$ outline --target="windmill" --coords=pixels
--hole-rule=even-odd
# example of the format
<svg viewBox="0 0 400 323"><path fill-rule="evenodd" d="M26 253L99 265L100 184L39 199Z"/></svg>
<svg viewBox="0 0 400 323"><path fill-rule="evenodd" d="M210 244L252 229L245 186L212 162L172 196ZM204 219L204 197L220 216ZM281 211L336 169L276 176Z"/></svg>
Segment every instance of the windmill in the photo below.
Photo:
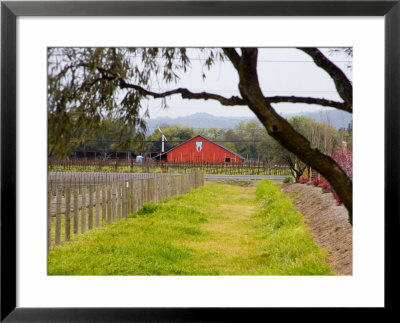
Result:
<svg viewBox="0 0 400 323"><path fill-rule="evenodd" d="M161 135L162 142L162 146L161 150L162 150L160 155L160 159L161 161L161 156L164 152L164 141L167 141L167 139L164 134L158 126L158 130L160 131Z"/></svg>

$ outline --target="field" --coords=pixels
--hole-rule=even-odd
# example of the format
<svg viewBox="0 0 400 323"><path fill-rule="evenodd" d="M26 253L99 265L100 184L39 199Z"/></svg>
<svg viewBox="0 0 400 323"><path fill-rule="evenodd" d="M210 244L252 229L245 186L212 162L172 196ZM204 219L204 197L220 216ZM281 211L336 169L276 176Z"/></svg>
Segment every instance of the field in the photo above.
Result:
<svg viewBox="0 0 400 323"><path fill-rule="evenodd" d="M289 167L278 165L271 165L265 162L250 161L241 164L219 163L198 163L194 162L182 163L178 162L174 163L150 161L150 162L137 163L132 159L128 160L116 159L101 160L91 159L77 159L65 160L49 159L48 168L48 172L109 172L132 173L176 173L202 171L206 174L244 175L291 175Z"/></svg>
<svg viewBox="0 0 400 323"><path fill-rule="evenodd" d="M316 245L304 223L301 215L294 209L291 200L281 194L278 187L269 181L261 181L257 187L208 183L185 194L168 198L156 204L150 203L145 204L135 212L129 214L127 219L96 228L84 234L74 236L72 241L63 242L49 251L48 258L48 275L328 275L332 274L327 262L327 252Z"/></svg>

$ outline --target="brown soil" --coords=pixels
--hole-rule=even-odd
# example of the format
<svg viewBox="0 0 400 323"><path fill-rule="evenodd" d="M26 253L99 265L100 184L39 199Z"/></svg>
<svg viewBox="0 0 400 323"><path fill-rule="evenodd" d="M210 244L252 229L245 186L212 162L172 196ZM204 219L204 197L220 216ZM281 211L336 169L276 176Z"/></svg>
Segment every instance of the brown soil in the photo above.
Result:
<svg viewBox="0 0 400 323"><path fill-rule="evenodd" d="M311 185L301 184L282 184L281 191L289 194L295 197L293 204L299 212L303 214L304 219L316 241L319 246L327 249L329 253L328 260L332 270L335 274L344 275L352 275L352 227L348 221L348 213L346 209L343 205L337 207L336 202L331 193L327 193L323 194L321 188L315 187Z"/></svg>

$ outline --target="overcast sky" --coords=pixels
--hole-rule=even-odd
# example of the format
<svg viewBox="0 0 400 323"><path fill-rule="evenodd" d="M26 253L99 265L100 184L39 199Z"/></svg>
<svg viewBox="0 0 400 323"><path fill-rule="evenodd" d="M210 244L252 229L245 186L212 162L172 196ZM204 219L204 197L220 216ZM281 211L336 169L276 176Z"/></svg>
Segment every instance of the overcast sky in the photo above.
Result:
<svg viewBox="0 0 400 323"><path fill-rule="evenodd" d="M341 101L336 91L333 81L325 71L315 65L309 56L302 51L292 48L261 48L259 52L258 77L265 96L284 95L302 96L331 99ZM225 62L217 62L209 71L201 66L205 60L199 60L197 54L188 52L188 56L193 59L191 63L191 70L182 75L179 83L169 85L169 88L185 87L194 92L206 91L220 94L227 97L234 95L239 95L238 86L238 77L237 73L229 61ZM168 110L162 109L160 100L150 100L148 104L151 118L164 116L175 117L190 115L196 113L203 112L219 116L255 116L249 108L241 106L225 107L212 100L184 100L178 94L167 99ZM326 109L316 105L282 103L273 105L279 113L291 113L301 111L305 112ZM352 79L351 70L347 67L352 59L346 55L334 53L328 57L347 74L350 80ZM162 91L168 88L158 85L156 90ZM202 70L206 71L207 78L203 81L202 75ZM327 55L327 49L320 49Z"/></svg>

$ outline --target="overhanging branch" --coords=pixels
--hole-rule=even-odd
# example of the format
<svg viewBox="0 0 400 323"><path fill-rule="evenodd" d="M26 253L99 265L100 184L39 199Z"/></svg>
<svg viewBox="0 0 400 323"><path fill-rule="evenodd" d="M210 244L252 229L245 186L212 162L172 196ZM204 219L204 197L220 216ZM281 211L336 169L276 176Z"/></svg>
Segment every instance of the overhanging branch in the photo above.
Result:
<svg viewBox="0 0 400 323"><path fill-rule="evenodd" d="M120 89L133 89L139 92L145 96L151 96L154 98L163 98L177 94L180 94L183 99L199 99L208 100L210 99L215 100L226 106L245 105L245 101L241 98L237 96L233 96L229 98L224 97L220 95L206 92L194 93L185 88L180 88L172 90L159 93L157 92L150 91L138 85L129 83L119 77L113 73L103 69L97 66L97 70L101 73L103 78L109 80L118 80Z"/></svg>
<svg viewBox="0 0 400 323"><path fill-rule="evenodd" d="M157 92L150 91L136 84L131 84L120 78L110 71L97 67L97 69L105 80L118 80L120 88L129 88L137 91L146 96L151 96L154 98L163 98L177 94L181 95L183 99L194 99L215 100L226 106L233 106L237 105L246 107L247 103L242 97L234 96L227 98L217 94L205 92L196 93L192 92L185 88L180 88L159 93ZM326 99L307 97L285 96L274 96L272 97L264 97L271 103L298 103L313 104L335 108L352 113L352 108L349 104ZM234 59L238 57L231 53L233 55ZM234 51L237 55L236 51Z"/></svg>
<svg viewBox="0 0 400 323"><path fill-rule="evenodd" d="M314 60L315 64L327 72L330 76L334 82L339 95L346 102L352 107L352 84L342 70L333 63L321 52L316 48L297 48L310 56Z"/></svg>
<svg viewBox="0 0 400 323"><path fill-rule="evenodd" d="M131 88L136 90L144 95L148 96L152 96L154 98L164 98L171 95L180 94L183 99L201 99L208 100L210 99L218 101L223 105L227 106L246 105L243 99L239 97L235 96L228 98L215 94L206 92L194 93L184 88L180 88L160 93L158 93L144 89L143 87L134 84L130 84L120 79L120 88Z"/></svg>
<svg viewBox="0 0 400 323"><path fill-rule="evenodd" d="M345 102L338 102L336 101L319 98L306 97L284 96L276 96L272 97L266 97L267 100L271 103L297 103L314 104L324 106L331 107L348 112L352 113L352 106L349 104Z"/></svg>

